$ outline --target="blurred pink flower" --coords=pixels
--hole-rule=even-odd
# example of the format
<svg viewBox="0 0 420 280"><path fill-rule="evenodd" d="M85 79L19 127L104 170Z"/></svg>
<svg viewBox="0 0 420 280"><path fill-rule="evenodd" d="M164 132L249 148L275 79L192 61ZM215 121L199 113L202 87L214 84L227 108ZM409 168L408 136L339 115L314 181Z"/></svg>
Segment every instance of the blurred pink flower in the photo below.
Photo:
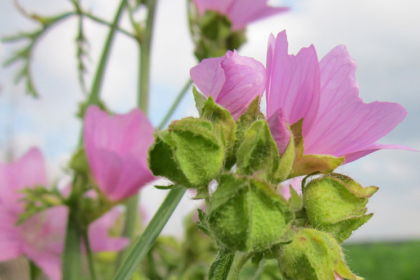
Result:
<svg viewBox="0 0 420 280"><path fill-rule="evenodd" d="M240 30L245 28L250 23L276 14L287 11L289 8L281 7L271 7L267 5L267 0L194 0L199 14L202 15L208 10L219 12L220 14L224 15L231 21L233 30Z"/></svg>
<svg viewBox="0 0 420 280"><path fill-rule="evenodd" d="M291 196L290 189L290 185L300 196L302 193L302 188L301 186L303 177L296 177L291 179L290 179L281 183L280 186L280 192L285 199L288 200Z"/></svg>
<svg viewBox="0 0 420 280"><path fill-rule="evenodd" d="M386 145L375 143L394 129L406 116L406 110L398 103L380 102L364 103L359 97L359 86L355 79L356 62L349 55L345 46L339 46L330 51L319 63L315 49L312 45L308 48L304 48L296 55L288 55L288 45L286 33L284 30L275 37L271 35L269 39L267 58L267 117L271 119L272 115L281 114L288 124L294 124L303 117L303 131L305 154L327 154L346 158L346 163L350 162L380 149L411 149L406 147L397 145ZM272 130L278 133L279 127L271 126ZM277 145L284 146L283 142Z"/></svg>
<svg viewBox="0 0 420 280"><path fill-rule="evenodd" d="M16 162L9 164L0 164L0 262L11 260L21 256L26 256L45 272L51 280L61 280L61 263L68 213L67 207L61 206L50 208L33 216L21 224L16 226L20 214L24 211L24 204L20 199L24 196L19 191L25 188L31 188L38 184L47 187L47 181L45 161L40 151L36 148L32 148ZM124 238L110 238L107 233L114 224L121 212L115 208L91 224L88 230L93 252L106 251L118 251L128 245L128 240Z"/></svg>
<svg viewBox="0 0 420 280"><path fill-rule="evenodd" d="M138 109L133 110L127 114L121 115L110 116L95 106L90 106L87 111L85 118L84 137L84 144L88 161L94 177L98 186L109 199L115 201L127 198L137 193L141 187L155 179L148 167L147 159L149 146L154 142L154 129L147 117Z"/></svg>
<svg viewBox="0 0 420 280"><path fill-rule="evenodd" d="M198 65L191 69L190 74L195 84L206 97L212 96L215 102L227 109L235 120L246 110L248 106L258 95L261 97L265 89L266 77L265 67L259 62L251 58L240 56L235 50L234 52L228 51L223 57L217 58L205 59Z"/></svg>

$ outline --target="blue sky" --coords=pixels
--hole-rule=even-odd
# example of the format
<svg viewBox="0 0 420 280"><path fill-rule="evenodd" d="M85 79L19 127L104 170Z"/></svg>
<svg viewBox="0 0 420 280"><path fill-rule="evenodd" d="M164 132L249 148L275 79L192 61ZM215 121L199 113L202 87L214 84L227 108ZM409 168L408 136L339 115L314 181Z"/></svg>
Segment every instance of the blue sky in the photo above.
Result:
<svg viewBox="0 0 420 280"><path fill-rule="evenodd" d="M420 2L416 0L405 0L398 2L387 0L353 1L335 0L301 0L297 1L270 1L270 3L294 4L290 13L256 23L248 28L248 43L240 50L240 54L253 57L265 63L267 35L287 29L291 53L296 53L301 48L314 44L320 58L337 45L344 43L358 64L357 79L360 85L360 95L366 103L376 100L398 102L408 110L408 117L391 133L379 142L406 145L420 150L420 19L417 14L420 9ZM73 117L83 96L77 81L74 40L76 36L76 21L72 19L59 25L45 36L36 49L32 70L41 98L24 97L22 85L14 86L12 82L16 67L0 69L0 131L0 147L4 154L11 131L14 146L19 156L32 145L40 146L48 160L51 180L59 175L77 142L80 123ZM420 153L401 151L380 151L343 167L341 171L357 179L362 185L377 185L381 189L372 199L369 209L376 214L373 219L355 234L352 240L420 238L420 224L412 222L420 220L420 174L417 170L420 165ZM197 63L192 55L193 47L189 37L185 9L185 0L161 0L159 5L153 47L151 80L152 84L150 105L152 122L157 125L175 97L189 77L189 69ZM117 35L102 91L102 96L109 107L117 112L126 112L135 106L137 79L137 48L133 42L122 35ZM18 14L11 1L1 1L0 6L0 37L32 29L34 24ZM86 22L86 32L90 42L89 71L86 80L90 83L107 30L103 26ZM69 1L27 0L19 2L30 11L50 15L70 8ZM95 14L111 20L118 1L87 0L82 3ZM148 188L143 195L143 204L147 200L152 202L146 206L152 214L165 193ZM187 95L175 114L176 118L191 115L195 112L191 95ZM179 223L182 215L195 206L185 199L171 225ZM0 49L0 60L3 61L15 46L1 44ZM126 16L122 21L125 28L130 29Z"/></svg>

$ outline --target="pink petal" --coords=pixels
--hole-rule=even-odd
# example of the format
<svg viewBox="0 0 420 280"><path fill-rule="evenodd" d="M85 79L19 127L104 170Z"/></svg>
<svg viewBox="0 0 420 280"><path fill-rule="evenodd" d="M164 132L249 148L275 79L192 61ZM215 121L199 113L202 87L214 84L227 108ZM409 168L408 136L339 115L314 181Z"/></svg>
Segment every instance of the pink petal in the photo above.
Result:
<svg viewBox="0 0 420 280"><path fill-rule="evenodd" d="M269 42L267 60L268 79L267 88L267 116L270 117L277 109L281 108L289 124L294 124L302 118L304 118L303 127L303 136L305 136L311 128L317 115L320 96L320 74L319 65L315 49L314 47L304 48L296 55L288 55L288 49L287 36L285 30L277 35L276 41L271 36Z"/></svg>
<svg viewBox="0 0 420 280"><path fill-rule="evenodd" d="M132 110L129 114L110 116L95 106L90 106L86 114L84 133L84 140L87 157L94 177L100 189L112 200L117 200L125 198L129 195L135 194L142 186L154 179L147 166L148 149L154 141L153 133L154 129L147 117L138 109Z"/></svg>
<svg viewBox="0 0 420 280"><path fill-rule="evenodd" d="M406 146L398 145L387 145L376 143L375 143L362 150L344 155L345 157L345 162L343 163L349 163L367 155L381 149L397 149L414 151L418 152L418 151L412 148Z"/></svg>
<svg viewBox="0 0 420 280"><path fill-rule="evenodd" d="M129 240L126 238L109 238L109 231L116 222L118 218L121 214L121 211L117 208L113 208L113 209L91 224L88 231L89 238L91 247L93 252L112 251L117 251L121 250L129 244Z"/></svg>
<svg viewBox="0 0 420 280"><path fill-rule="evenodd" d="M232 23L232 30L240 30L246 28L247 25L252 22L269 17L276 14L287 11L289 8L279 7L271 7L267 5L267 0L236 0L230 7L228 11L228 17Z"/></svg>
<svg viewBox="0 0 420 280"><path fill-rule="evenodd" d="M225 74L226 80L221 91L216 100L216 102L226 108L232 115L235 120L244 113L248 106L258 95L262 95L265 89L266 79L265 67L259 62L251 58L239 56L236 51L233 52L228 52L221 64Z"/></svg>
<svg viewBox="0 0 420 280"><path fill-rule="evenodd" d="M17 202L25 195L19 192L19 191L25 188L32 188L36 185L41 185L46 186L47 182L46 165L43 156L38 148L31 148L28 152L15 162L8 164L4 164L0 163L0 202L9 208L9 210L13 209L13 211L22 211L22 204Z"/></svg>
<svg viewBox="0 0 420 280"><path fill-rule="evenodd" d="M207 10L216 11L220 13L220 14L227 15L228 10L229 8L235 0L194 0L195 3L197 7L197 9L200 15L205 14L203 13Z"/></svg>
<svg viewBox="0 0 420 280"><path fill-rule="evenodd" d="M285 119L281 109L276 110L268 120L268 125L269 125L272 136L277 145L278 149L280 155L283 154L289 144L291 135L289 130L287 126L287 123Z"/></svg>
<svg viewBox="0 0 420 280"><path fill-rule="evenodd" d="M301 186L303 177L296 177L291 179L290 179L282 183L281 184L280 192L286 200L289 200L291 196L290 190L290 186L300 195L302 194L302 190Z"/></svg>
<svg viewBox="0 0 420 280"><path fill-rule="evenodd" d="M17 220L16 216L11 214L0 204L0 262L2 262L14 259L22 255L23 254L22 249L22 240L21 235L19 231L15 226Z"/></svg>
<svg viewBox="0 0 420 280"><path fill-rule="evenodd" d="M203 94L208 97L212 96L216 100L225 82L225 75L224 71L221 66L221 62L224 60L224 56L219 58L215 58L207 59L202 60L199 64L191 69L190 72L191 77L194 83Z"/></svg>
<svg viewBox="0 0 420 280"><path fill-rule="evenodd" d="M305 138L305 154L328 154L336 156L341 156L354 153L368 149L375 142L387 134L406 117L406 110L400 105L396 103L380 102L373 102L366 105L358 96L359 92L359 88L355 78L356 63L349 55L344 46L338 46L326 55L320 62L321 70L321 86L322 90L319 114L310 132Z"/></svg>
<svg viewBox="0 0 420 280"><path fill-rule="evenodd" d="M45 251L40 251L35 248L28 247L26 251L27 257L34 262L37 266L41 268L46 275L52 280L58 280L62 279L61 270L61 255L53 252Z"/></svg>

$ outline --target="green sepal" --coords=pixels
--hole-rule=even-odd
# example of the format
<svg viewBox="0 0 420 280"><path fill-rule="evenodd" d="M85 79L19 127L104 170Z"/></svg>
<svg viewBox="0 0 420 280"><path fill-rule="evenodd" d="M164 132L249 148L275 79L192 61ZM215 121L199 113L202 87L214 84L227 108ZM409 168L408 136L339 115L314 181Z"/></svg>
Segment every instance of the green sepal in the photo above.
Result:
<svg viewBox="0 0 420 280"><path fill-rule="evenodd" d="M208 223L208 219L207 215L203 210L199 209L198 209L198 216L199 220L200 221L196 222L196 226L207 235L210 236L210 231Z"/></svg>
<svg viewBox="0 0 420 280"><path fill-rule="evenodd" d="M278 177L279 161L279 154L277 146L272 137L266 120L257 120L251 124L250 128L246 132L242 142L237 151L237 159L238 173L247 175L251 175L257 173L259 178L267 180L275 184L279 183L280 181Z"/></svg>
<svg viewBox="0 0 420 280"><path fill-rule="evenodd" d="M177 185L172 184L170 185L154 185L155 188L161 190L169 190L175 187Z"/></svg>
<svg viewBox="0 0 420 280"><path fill-rule="evenodd" d="M340 246L335 239L328 234L314 229L304 228L295 230L293 241L289 244L281 246L279 251L278 260L281 273L286 280L334 280L336 273L343 277L345 273L346 279L357 280L361 279L352 273L347 267L345 263L343 254Z"/></svg>
<svg viewBox="0 0 420 280"><path fill-rule="evenodd" d="M289 187L289 188L291 196L290 196L289 200L289 204L291 208L293 211L297 211L301 209L303 204L302 199L302 198L295 190L290 184Z"/></svg>
<svg viewBox="0 0 420 280"><path fill-rule="evenodd" d="M225 154L223 144L219 138L215 135L213 126L211 122L207 120L199 118L186 118L171 123L167 130L155 133L155 142L149 150L149 165L150 169L155 176L163 176L178 184L193 188L205 186L218 175L223 165Z"/></svg>
<svg viewBox="0 0 420 280"><path fill-rule="evenodd" d="M218 243L230 250L234 251L255 252L266 250L275 244L279 243L282 239L283 234L293 218L293 214L286 201L283 197L275 192L272 187L265 182L250 177L231 174L225 174L220 177L218 188L211 197L208 210L209 223L212 233Z"/></svg>
<svg viewBox="0 0 420 280"><path fill-rule="evenodd" d="M278 170L277 175L278 180L281 182L287 179L292 171L295 159L296 154L293 134L291 132L290 141L286 149L280 157Z"/></svg>
<svg viewBox="0 0 420 280"><path fill-rule="evenodd" d="M218 135L223 144L225 148L225 152L227 157L234 156L234 152L233 149L236 138L236 124L230 113L226 109L214 102L213 98L210 96L204 104L202 110L202 117L212 122L215 134Z"/></svg>
<svg viewBox="0 0 420 280"><path fill-rule="evenodd" d="M209 271L209 275L208 279L211 280L226 280L228 276L234 259L235 253L229 252L219 252L216 257L216 259L211 266Z"/></svg>
<svg viewBox="0 0 420 280"><path fill-rule="evenodd" d="M351 236L352 232L357 229L369 220L374 214L366 214L367 210L366 206L369 197L375 193L378 189L377 187L370 187L364 188L347 176L339 174L332 174L330 175L321 177L313 180L305 186L303 195L304 205L309 221L312 227L328 232L332 235L341 243Z"/></svg>
<svg viewBox="0 0 420 280"><path fill-rule="evenodd" d="M332 172L339 166L344 162L345 158L343 157L338 158L330 155L304 155L304 140L302 136L302 130L303 118L296 123L291 126L291 130L294 137L295 155L295 159L293 165L292 171L289 175L289 178L310 174L315 172L319 172L324 174L328 174Z"/></svg>
<svg viewBox="0 0 420 280"><path fill-rule="evenodd" d="M234 145L233 152L231 156L227 157L225 164L225 169L228 170L235 164L237 159L235 154L243 140L246 132L249 128L253 122L259 119L264 119L264 115L260 112L259 97L258 95L250 104L247 109L239 118L236 122L236 140Z"/></svg>
<svg viewBox="0 0 420 280"><path fill-rule="evenodd" d="M205 103L207 99L207 97L203 95L203 94L199 92L195 86L194 85L192 90L196 106L197 111L199 112L199 116L202 116L202 110Z"/></svg>

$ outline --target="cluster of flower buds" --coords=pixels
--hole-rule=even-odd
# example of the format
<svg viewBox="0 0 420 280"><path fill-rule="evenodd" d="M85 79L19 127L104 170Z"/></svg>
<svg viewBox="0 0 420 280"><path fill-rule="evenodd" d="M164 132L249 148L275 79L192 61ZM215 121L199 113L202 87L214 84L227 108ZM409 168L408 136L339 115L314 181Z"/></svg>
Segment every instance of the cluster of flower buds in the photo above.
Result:
<svg viewBox="0 0 420 280"><path fill-rule="evenodd" d="M277 259L284 279L332 280L337 278L362 279L352 273L346 264L340 245L357 229L371 218L373 214L366 214L368 198L377 191L377 187L364 188L349 177L332 172L339 166L381 148L396 148L373 143L388 132L405 117L406 112L400 105L392 103L380 103L364 104L358 97L358 87L354 77L355 64L344 47L336 47L319 63L313 46L303 50L296 56L288 55L286 33L282 32L275 38L270 36L266 67L252 58L242 57L236 52L229 52L223 57L204 60L191 70L192 79L201 92L194 88L194 96L200 117L175 121L165 130L155 134L156 141L149 150L149 167L154 175L168 178L175 184L199 190L196 198L204 198L207 205L206 213L200 212L198 226L216 242L220 255L210 270L228 271L232 262L230 255L243 251L246 255ZM304 180L298 180L303 195L299 195L292 187L288 201L282 195L281 185L287 186L287 180L306 175ZM260 96L267 91L267 118L260 110ZM366 134L364 128L374 124L379 128L362 137L353 127L358 127ZM393 123L382 120L384 114L393 116ZM329 102L339 97L346 98L346 103ZM327 128L332 126L343 128L330 132ZM354 113L355 118L343 118L350 113ZM208 185L217 185L216 190ZM209 184L213 180L218 184Z"/></svg>

